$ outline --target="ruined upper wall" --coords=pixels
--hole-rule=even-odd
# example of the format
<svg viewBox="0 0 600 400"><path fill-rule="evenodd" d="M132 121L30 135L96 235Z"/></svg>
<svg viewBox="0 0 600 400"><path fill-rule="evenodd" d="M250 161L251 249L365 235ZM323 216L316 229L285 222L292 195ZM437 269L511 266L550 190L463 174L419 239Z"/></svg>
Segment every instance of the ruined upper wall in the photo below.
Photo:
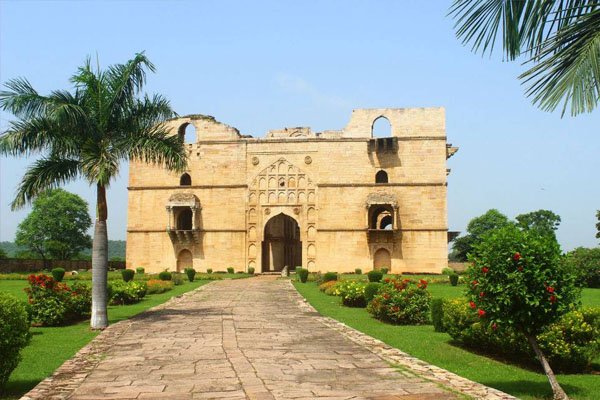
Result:
<svg viewBox="0 0 600 400"><path fill-rule="evenodd" d="M445 110L441 107L435 108L393 108L359 109L353 110L349 123L341 130L327 130L317 134L313 133L309 127L301 127L277 129L268 131L265 138L257 138L253 140L292 139L310 139L321 138L325 139L348 138L372 138L373 124L380 118L386 118L391 126L391 135L395 137L445 137ZM183 136L186 128L190 124L194 126L196 131L196 142L201 141L237 140L252 137L240 135L238 129L217 121L213 116L197 115L186 116L167 121L169 129L173 132Z"/></svg>
<svg viewBox="0 0 600 400"><path fill-rule="evenodd" d="M373 123L382 116L390 122L392 136L399 137L430 136L445 136L445 110L442 106L435 108L393 108L359 109L353 110L350 121L343 130L342 137L359 137L372 138Z"/></svg>

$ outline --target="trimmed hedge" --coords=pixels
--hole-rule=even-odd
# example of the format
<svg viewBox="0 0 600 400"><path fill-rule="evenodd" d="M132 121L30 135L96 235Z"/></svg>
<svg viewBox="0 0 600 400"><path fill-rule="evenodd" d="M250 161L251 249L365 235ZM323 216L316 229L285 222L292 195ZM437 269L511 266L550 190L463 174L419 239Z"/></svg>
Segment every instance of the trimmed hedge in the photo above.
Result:
<svg viewBox="0 0 600 400"><path fill-rule="evenodd" d="M305 283L307 282L309 273L308 269L300 268L299 270L297 267L296 272L299 277L300 281L300 282Z"/></svg>
<svg viewBox="0 0 600 400"><path fill-rule="evenodd" d="M63 268L58 267L51 270L51 273L55 281L60 282L62 282L63 279L65 274L65 269Z"/></svg>
<svg viewBox="0 0 600 400"><path fill-rule="evenodd" d="M125 269L120 271L123 279L123 281L128 282L132 280L133 280L135 273L136 272L130 269Z"/></svg>
<svg viewBox="0 0 600 400"><path fill-rule="evenodd" d="M368 277L369 282L380 282L382 279L384 275L384 273L380 270L371 270L373 271L369 271L367 275Z"/></svg>
<svg viewBox="0 0 600 400"><path fill-rule="evenodd" d="M28 344L31 336L29 331L30 327L30 323L25 303L21 301L14 296L7 293L0 292L0 393L5 385L11 373L17 366L21 359L20 351Z"/></svg>
<svg viewBox="0 0 600 400"><path fill-rule="evenodd" d="M543 330L537 337L539 345L554 370L562 372L584 372L590 369L591 365L600 354L600 308L584 308L569 312ZM443 301L443 309L442 328L465 347L490 354L499 355L513 360L537 365L534 352L530 347L526 338L521 334L507 328L489 325L481 321L465 300L453 299Z"/></svg>
<svg viewBox="0 0 600 400"><path fill-rule="evenodd" d="M335 281L338 279L338 276L336 272L326 272L323 276L322 280L324 281L322 282Z"/></svg>
<svg viewBox="0 0 600 400"><path fill-rule="evenodd" d="M185 270L185 274L187 275L189 282L193 282L196 274L196 270L192 268L186 268Z"/></svg>

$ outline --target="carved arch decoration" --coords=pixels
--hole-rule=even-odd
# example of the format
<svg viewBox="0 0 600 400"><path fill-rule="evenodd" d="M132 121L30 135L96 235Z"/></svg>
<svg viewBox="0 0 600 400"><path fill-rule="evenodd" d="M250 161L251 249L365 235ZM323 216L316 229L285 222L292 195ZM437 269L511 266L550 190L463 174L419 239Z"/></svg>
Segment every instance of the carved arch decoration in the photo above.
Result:
<svg viewBox="0 0 600 400"><path fill-rule="evenodd" d="M304 266L316 266L317 198L317 189L315 184L306 172L302 170L282 157L261 170L251 181L248 188L246 214L247 218L247 250L246 255L248 267L261 267L262 248L261 243L263 239L265 225L271 215L282 213L287 214L297 220L300 228L300 236L302 243L302 261Z"/></svg>

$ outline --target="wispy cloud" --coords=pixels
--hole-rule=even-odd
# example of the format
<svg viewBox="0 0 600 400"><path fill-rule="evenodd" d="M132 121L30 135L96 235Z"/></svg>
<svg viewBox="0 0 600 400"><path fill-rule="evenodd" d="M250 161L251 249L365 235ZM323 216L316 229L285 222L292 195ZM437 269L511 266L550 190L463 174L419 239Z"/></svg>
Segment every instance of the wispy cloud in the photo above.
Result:
<svg viewBox="0 0 600 400"><path fill-rule="evenodd" d="M312 84L301 77L283 73L279 73L275 78L276 84L282 89L288 92L304 96L317 105L321 106L345 109L350 108L350 102L342 97L325 93Z"/></svg>

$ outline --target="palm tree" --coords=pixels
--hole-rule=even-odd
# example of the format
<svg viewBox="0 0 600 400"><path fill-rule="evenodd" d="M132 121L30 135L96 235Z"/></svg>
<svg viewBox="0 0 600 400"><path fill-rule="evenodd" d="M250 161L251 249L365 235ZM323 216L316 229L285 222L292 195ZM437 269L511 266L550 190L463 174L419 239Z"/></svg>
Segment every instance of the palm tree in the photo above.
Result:
<svg viewBox="0 0 600 400"><path fill-rule="evenodd" d="M92 304L91 329L107 328L107 276L108 254L106 189L118 175L121 162L133 159L164 166L170 170L182 171L187 166L187 158L182 141L176 136L169 135L162 121L175 115L168 101L160 95L139 95L146 81L146 69L155 72L153 65L142 52L126 63L110 66L107 70L92 69L89 57L71 78L74 88L73 92L58 90L47 96L40 95L25 78L9 80L5 85L8 90L0 92L0 107L18 117L0 137L0 154L18 156L38 153L42 156L28 168L21 181L11 207L17 210L44 191L80 177L96 187L97 203L92 259Z"/></svg>
<svg viewBox="0 0 600 400"><path fill-rule="evenodd" d="M511 61L522 55L529 57L525 64L530 65L529 69L519 76L527 87L526 95L532 98L533 103L545 111L553 111L562 103L562 116L570 105L570 112L574 116L583 112L591 112L597 105L600 99L600 0L454 0L449 13L456 21L457 36L464 44L471 43L473 51L491 54L500 34L505 58Z"/></svg>

